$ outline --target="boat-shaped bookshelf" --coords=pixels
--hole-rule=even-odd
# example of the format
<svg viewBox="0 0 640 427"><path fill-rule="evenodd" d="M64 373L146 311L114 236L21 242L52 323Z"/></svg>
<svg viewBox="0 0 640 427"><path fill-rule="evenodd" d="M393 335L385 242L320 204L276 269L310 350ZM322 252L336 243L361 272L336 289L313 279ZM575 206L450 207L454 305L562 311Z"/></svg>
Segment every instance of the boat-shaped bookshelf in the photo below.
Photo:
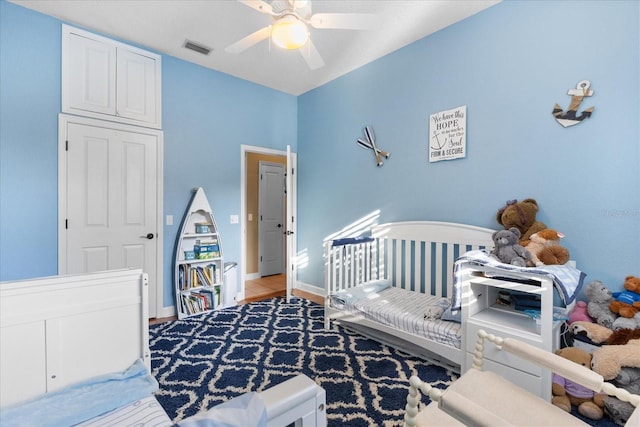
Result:
<svg viewBox="0 0 640 427"><path fill-rule="evenodd" d="M195 188L191 199L184 215L176 242L174 261L174 283L176 299L176 309L179 320L181 319L218 308L223 306L224 267L221 242L218 230L211 207L203 189Z"/></svg>

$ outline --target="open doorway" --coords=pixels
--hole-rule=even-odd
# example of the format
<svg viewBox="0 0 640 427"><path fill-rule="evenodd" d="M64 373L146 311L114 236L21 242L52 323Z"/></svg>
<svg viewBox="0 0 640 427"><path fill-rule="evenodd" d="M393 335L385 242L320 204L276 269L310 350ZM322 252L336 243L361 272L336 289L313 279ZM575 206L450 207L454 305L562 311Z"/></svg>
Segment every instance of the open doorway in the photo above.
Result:
<svg viewBox="0 0 640 427"><path fill-rule="evenodd" d="M241 150L241 231L241 259L240 280L241 286L239 300L252 301L286 295L287 285L287 273L292 274L285 263L281 272L268 271L261 268L260 255L263 251L265 242L261 242L260 233L260 163L264 164L279 165L285 170L287 165L287 152L259 147L242 145ZM280 233L284 236L287 231L285 224L277 222L273 225L281 224ZM282 249L276 249L286 252L286 243ZM281 189L285 191L284 182ZM286 198L292 195L287 193ZM291 214L286 212L285 216Z"/></svg>

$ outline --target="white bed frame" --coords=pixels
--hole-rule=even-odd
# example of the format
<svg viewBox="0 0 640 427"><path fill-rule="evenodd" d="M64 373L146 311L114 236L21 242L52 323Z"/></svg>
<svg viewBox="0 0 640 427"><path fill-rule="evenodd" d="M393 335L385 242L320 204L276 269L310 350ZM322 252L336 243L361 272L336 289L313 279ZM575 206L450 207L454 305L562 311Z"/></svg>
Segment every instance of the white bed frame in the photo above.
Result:
<svg viewBox="0 0 640 427"><path fill-rule="evenodd" d="M0 283L0 409L99 375L124 371L140 358L150 372L151 361L148 327L148 278L140 269L129 269L87 274L51 277ZM265 404L269 427L284 426L294 422L296 426L326 426L326 408L325 391L306 376L300 375L260 393Z"/></svg>
<svg viewBox="0 0 640 427"><path fill-rule="evenodd" d="M325 328L329 328L332 320L353 328L380 341L430 359L435 355L435 362L459 371L464 355L464 335L460 349L386 326L357 315L352 315L331 307L329 297L336 292L354 287L371 280L390 279L396 287L441 297L453 296L453 270L455 259L468 251L493 247L492 235L495 230L464 224L428 221L413 221L382 224L372 228L371 235L375 241L332 247L332 240L325 243ZM424 289L419 287L424 282Z"/></svg>
<svg viewBox="0 0 640 427"><path fill-rule="evenodd" d="M107 272L79 275L61 276L0 283L0 378L0 407L34 397L92 377L125 370L138 359L142 359L150 370L150 355L148 341L148 278L141 270L119 270Z"/></svg>

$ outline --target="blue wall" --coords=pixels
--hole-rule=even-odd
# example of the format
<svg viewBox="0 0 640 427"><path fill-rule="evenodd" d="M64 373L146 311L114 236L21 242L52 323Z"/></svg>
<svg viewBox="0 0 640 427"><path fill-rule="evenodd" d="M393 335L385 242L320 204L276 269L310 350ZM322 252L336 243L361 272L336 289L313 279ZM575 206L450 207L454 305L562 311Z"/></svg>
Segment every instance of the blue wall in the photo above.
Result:
<svg viewBox="0 0 640 427"><path fill-rule="evenodd" d="M164 227L165 306L173 305L171 265L175 235L192 187L204 186L222 232L226 259L239 261L240 227L228 224L229 214L240 214L240 144L249 144L284 150L289 143L298 154L298 249L310 260L299 269L299 281L322 287L322 239L373 213L377 222L417 219L448 220L499 229L494 213L509 199L536 198L541 208L539 219L567 235L563 243L590 279L599 279L618 290L626 274L640 275L640 110L640 9L637 1L538 2L506 1L297 98L163 55L163 128L165 135L164 215L173 215L176 225ZM57 116L60 111L60 21L0 0L0 281L57 274ZM463 105L467 106L467 158L435 163L427 163L428 115ZM583 79L590 79L595 94L582 107L595 106L594 116L577 126L564 129L550 116L555 102L566 108L571 98L565 93ZM373 127L379 146L393 154L380 169L376 167L371 154L354 144L366 123Z"/></svg>
<svg viewBox="0 0 640 427"><path fill-rule="evenodd" d="M13 280L57 274L58 115L61 109L61 21L19 6L0 0L0 281ZM213 209L223 239L225 260L240 261L240 227L229 223L229 215L240 213L240 144L283 150L289 145L297 151L297 101L296 97L198 66L163 54L162 61L162 88L164 144L164 215L174 215L174 226L164 226L164 307L173 306L172 263L175 238L193 188L203 186Z"/></svg>
<svg viewBox="0 0 640 427"><path fill-rule="evenodd" d="M537 218L567 235L562 241L590 280L599 279L613 289L620 289L625 275L640 275L640 213L639 2L509 1L499 4L299 97L298 106L299 176L298 249L308 257L309 265L300 269L299 281L320 285L322 281L322 242L326 237L379 211L377 222L405 220L441 220L467 223L490 228L501 228L494 215L510 199L536 198L541 209ZM426 160L430 114L467 105L467 156L463 159L430 163ZM577 126L563 129L551 115L555 102L566 108L571 100L567 93L582 79L590 80L594 96L586 99L580 109L595 106L594 116ZM365 151L355 144L365 125L372 125L379 148L392 152L381 168L377 168L371 151Z"/></svg>

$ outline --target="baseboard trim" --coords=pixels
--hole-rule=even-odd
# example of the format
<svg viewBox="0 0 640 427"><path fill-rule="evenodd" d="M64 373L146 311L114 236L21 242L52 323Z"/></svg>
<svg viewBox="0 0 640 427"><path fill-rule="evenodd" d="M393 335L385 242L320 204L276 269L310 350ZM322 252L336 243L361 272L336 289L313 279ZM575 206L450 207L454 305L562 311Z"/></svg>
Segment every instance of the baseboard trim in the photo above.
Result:
<svg viewBox="0 0 640 427"><path fill-rule="evenodd" d="M295 289L299 289L301 290L324 298L325 294L324 289L313 285L298 281L296 284Z"/></svg>
<svg viewBox="0 0 640 427"><path fill-rule="evenodd" d="M167 307L163 307L162 309L158 310L156 318L160 319L161 318L166 318L175 317L176 315L176 310L174 306L171 306Z"/></svg>

